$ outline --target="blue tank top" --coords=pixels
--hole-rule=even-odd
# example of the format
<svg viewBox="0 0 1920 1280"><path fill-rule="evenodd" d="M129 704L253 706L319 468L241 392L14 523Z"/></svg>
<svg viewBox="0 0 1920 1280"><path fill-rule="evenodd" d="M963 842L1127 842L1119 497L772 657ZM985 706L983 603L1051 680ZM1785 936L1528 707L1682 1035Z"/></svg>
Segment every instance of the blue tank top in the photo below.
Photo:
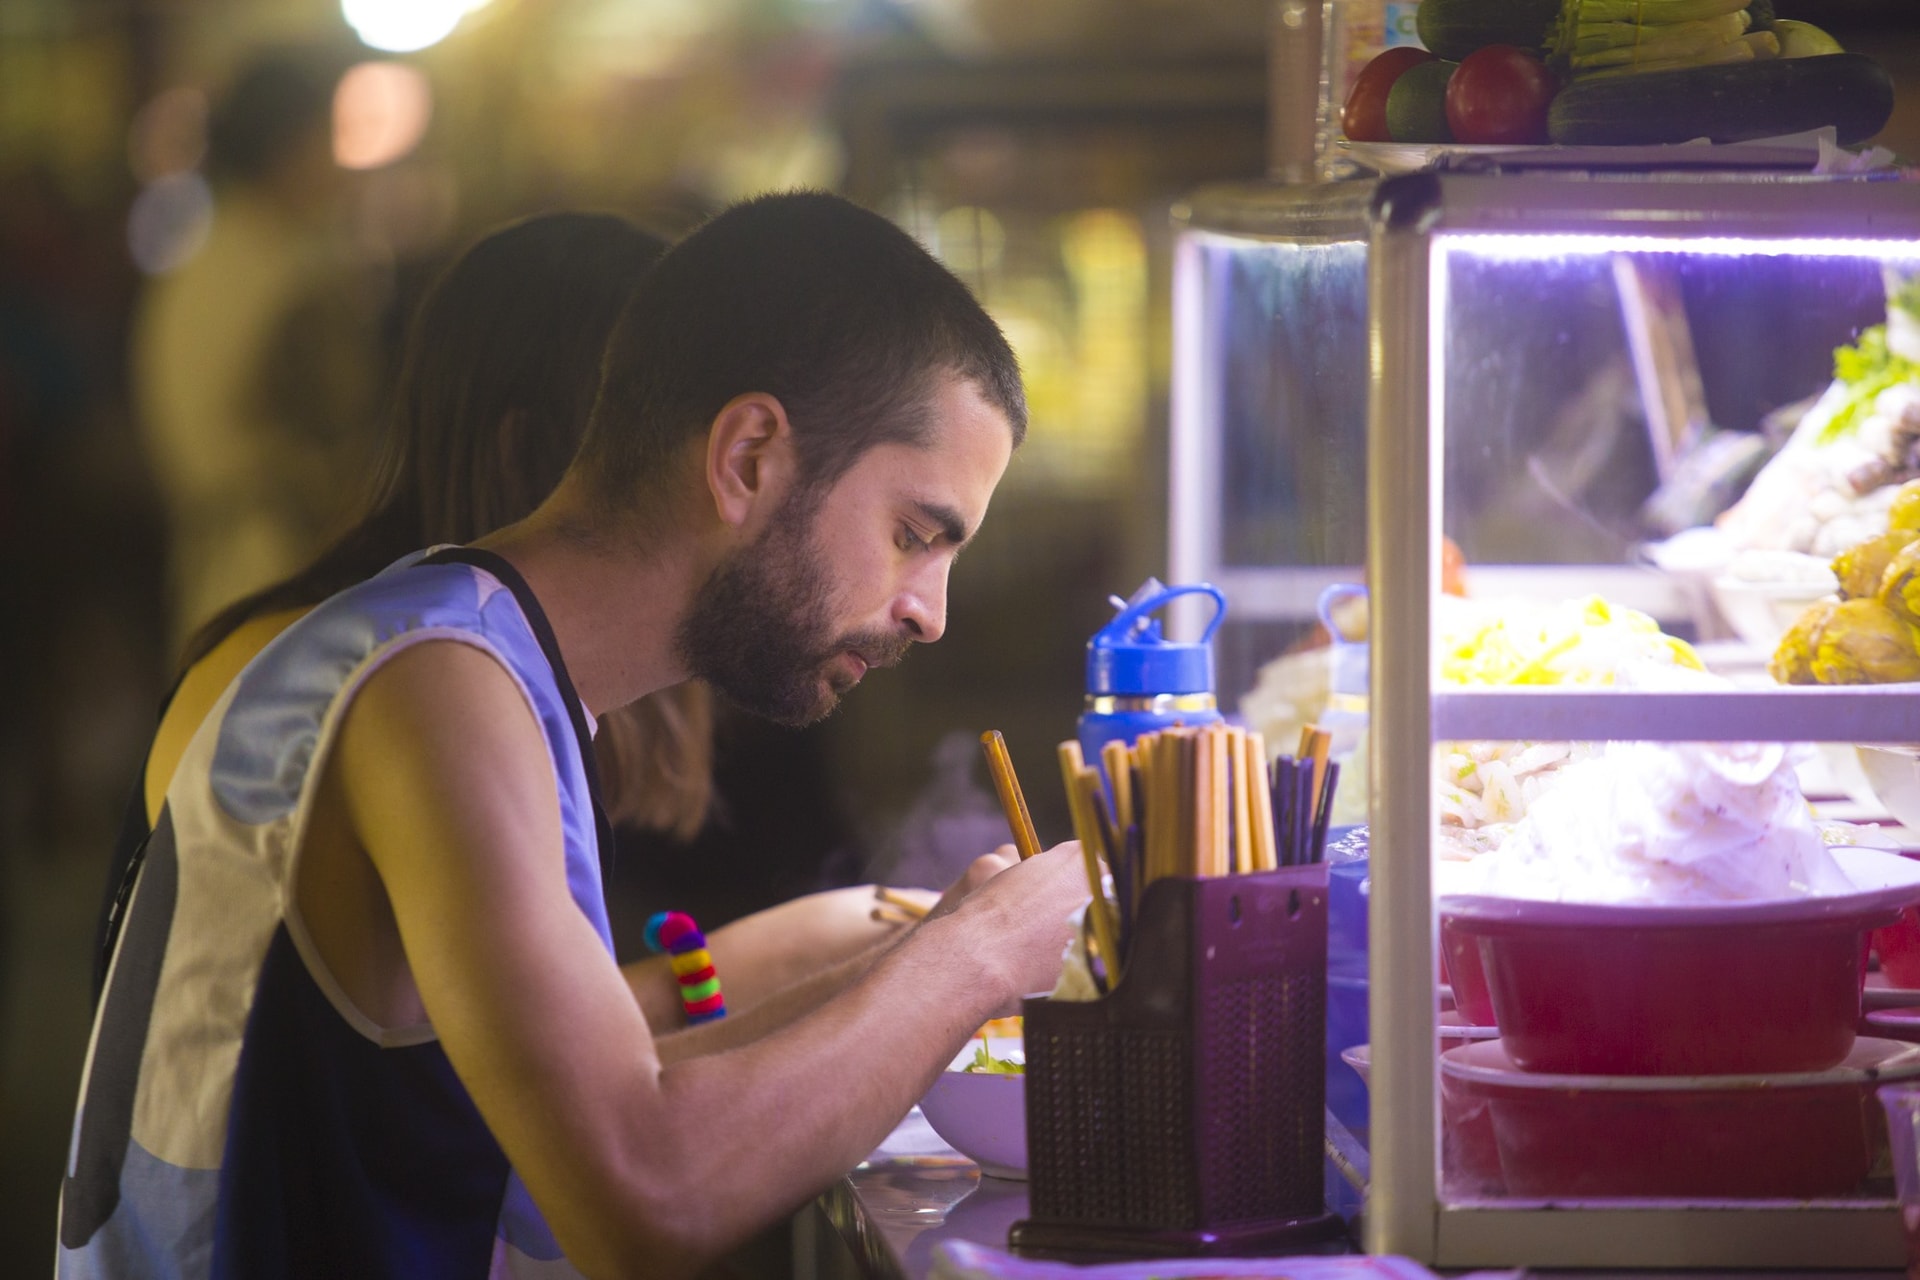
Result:
<svg viewBox="0 0 1920 1280"><path fill-rule="evenodd" d="M559 799L570 894L612 952L604 902L602 853L613 846L597 801L587 721L539 606L511 566L490 553L457 549L417 554L322 604L269 644L227 689L182 756L148 845L96 1017L62 1191L57 1274L65 1280L278 1280L298 1277L493 1280L576 1276L452 1068L431 1026L379 1027L349 1002L310 942L293 900L297 850L342 716L355 690L384 662L415 642L452 639L490 652L518 681L545 734Z"/></svg>

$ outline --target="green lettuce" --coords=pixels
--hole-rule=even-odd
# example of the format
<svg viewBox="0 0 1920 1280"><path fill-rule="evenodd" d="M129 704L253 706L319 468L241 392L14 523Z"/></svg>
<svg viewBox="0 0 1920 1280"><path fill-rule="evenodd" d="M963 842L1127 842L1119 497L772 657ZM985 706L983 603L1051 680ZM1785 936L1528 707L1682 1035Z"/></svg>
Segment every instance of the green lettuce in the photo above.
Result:
<svg viewBox="0 0 1920 1280"><path fill-rule="evenodd" d="M1851 436L1871 413L1878 396L1891 387L1910 381L1920 381L1920 364L1892 352L1887 345L1885 325L1877 325L1864 330L1856 344L1837 348L1834 353L1835 380L1845 386L1845 397L1819 433L1818 443L1828 444Z"/></svg>
<svg viewBox="0 0 1920 1280"><path fill-rule="evenodd" d="M989 1051L987 1044L983 1041L976 1046L973 1060L963 1069L967 1072L974 1073L1013 1075L1024 1075L1024 1064L1018 1061L994 1057Z"/></svg>

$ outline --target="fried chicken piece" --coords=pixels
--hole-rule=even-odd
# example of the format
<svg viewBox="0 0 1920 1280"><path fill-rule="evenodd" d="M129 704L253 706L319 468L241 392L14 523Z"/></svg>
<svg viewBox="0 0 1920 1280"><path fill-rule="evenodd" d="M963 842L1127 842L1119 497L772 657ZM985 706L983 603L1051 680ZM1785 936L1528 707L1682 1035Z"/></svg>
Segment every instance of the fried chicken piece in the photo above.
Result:
<svg viewBox="0 0 1920 1280"><path fill-rule="evenodd" d="M1784 635L1769 663L1768 671L1778 683L1804 685L1817 683L1812 670L1812 661L1821 632L1838 605L1836 601L1827 600L1815 603L1804 610Z"/></svg>
<svg viewBox="0 0 1920 1280"><path fill-rule="evenodd" d="M1902 549L1920 538L1920 530L1889 530L1850 547L1834 558L1832 568L1844 599L1872 599L1877 595L1889 564Z"/></svg>
<svg viewBox="0 0 1920 1280"><path fill-rule="evenodd" d="M1809 665L1816 682L1828 685L1884 683L1920 680L1920 650L1915 629L1878 599L1853 599L1839 603L1818 633Z"/></svg>

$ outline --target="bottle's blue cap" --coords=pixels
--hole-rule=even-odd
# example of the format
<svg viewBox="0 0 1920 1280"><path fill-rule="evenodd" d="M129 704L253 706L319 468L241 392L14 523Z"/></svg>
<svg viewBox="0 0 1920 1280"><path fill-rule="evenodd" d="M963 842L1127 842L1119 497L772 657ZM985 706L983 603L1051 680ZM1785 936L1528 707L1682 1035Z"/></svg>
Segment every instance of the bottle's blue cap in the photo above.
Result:
<svg viewBox="0 0 1920 1280"><path fill-rule="evenodd" d="M1087 647L1087 691L1089 695L1141 696L1211 693L1214 687L1211 640L1225 613L1224 595L1215 587L1206 583L1167 587L1151 579L1128 602L1118 602L1119 614L1090 640ZM1216 603L1214 613L1198 643L1173 643L1164 639L1159 621L1149 616L1174 599L1188 594L1206 594Z"/></svg>

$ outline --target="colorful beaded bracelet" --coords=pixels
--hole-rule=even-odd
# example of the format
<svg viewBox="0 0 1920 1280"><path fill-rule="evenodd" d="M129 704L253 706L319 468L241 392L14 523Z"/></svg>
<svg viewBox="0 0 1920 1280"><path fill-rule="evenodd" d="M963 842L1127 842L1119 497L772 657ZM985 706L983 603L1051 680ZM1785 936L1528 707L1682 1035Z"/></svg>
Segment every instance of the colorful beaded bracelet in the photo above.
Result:
<svg viewBox="0 0 1920 1280"><path fill-rule="evenodd" d="M660 912L649 919L644 930L644 940L651 950L668 954L674 972L689 1025L695 1025L724 1017L726 1013L724 997L704 936L692 918L683 912Z"/></svg>

